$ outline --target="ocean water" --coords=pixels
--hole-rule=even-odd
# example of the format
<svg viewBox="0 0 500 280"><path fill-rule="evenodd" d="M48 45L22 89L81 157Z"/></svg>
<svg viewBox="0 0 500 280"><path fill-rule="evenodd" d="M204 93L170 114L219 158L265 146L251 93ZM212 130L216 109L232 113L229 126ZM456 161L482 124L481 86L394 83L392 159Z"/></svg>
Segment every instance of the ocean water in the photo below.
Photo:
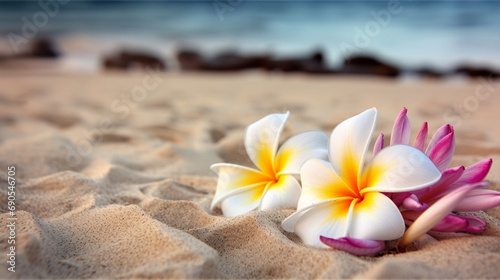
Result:
<svg viewBox="0 0 500 280"><path fill-rule="evenodd" d="M235 0L185 1L68 1L64 4L51 0L38 1L0 1L0 38L3 48L13 48L12 38L27 38L32 35L58 38L64 54L85 57L86 52L100 55L124 47L128 47L149 50L168 58L174 54L177 49L185 47L195 48L209 55L221 50L235 50L245 53L269 53L283 57L307 54L315 50L322 50L331 66L338 66L346 56L357 53L372 54L406 68L428 66L445 70L464 64L482 65L500 69L500 1L266 1ZM35 26L36 32L28 28L29 23Z"/></svg>

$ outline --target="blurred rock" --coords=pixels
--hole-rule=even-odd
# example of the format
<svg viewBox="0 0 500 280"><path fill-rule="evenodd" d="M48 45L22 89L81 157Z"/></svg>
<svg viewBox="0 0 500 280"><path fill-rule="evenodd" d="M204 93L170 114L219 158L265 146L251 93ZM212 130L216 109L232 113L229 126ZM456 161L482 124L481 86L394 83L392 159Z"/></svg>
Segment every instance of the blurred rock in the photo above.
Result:
<svg viewBox="0 0 500 280"><path fill-rule="evenodd" d="M219 54L212 59L208 61L203 64L203 70L216 71L235 71L249 69L254 69L263 67L270 59L268 55L255 55L245 56L237 54L234 52L224 52Z"/></svg>
<svg viewBox="0 0 500 280"><path fill-rule="evenodd" d="M37 38L33 39L29 42L29 46L27 50L16 56L19 58L56 58L60 56L60 54L57 50L54 43L50 40L45 38Z"/></svg>
<svg viewBox="0 0 500 280"><path fill-rule="evenodd" d="M32 56L37 57L52 58L56 58L60 56L59 52L57 52L53 42L50 41L46 39L37 39L32 42L31 48L31 52Z"/></svg>
<svg viewBox="0 0 500 280"><path fill-rule="evenodd" d="M104 58L103 63L103 67L106 69L119 69L121 70L144 69L148 67L161 70L166 70L167 68L166 64L160 59L150 54L139 52L125 51L121 51L115 55L108 57Z"/></svg>
<svg viewBox="0 0 500 280"><path fill-rule="evenodd" d="M464 66L459 66L455 71L456 74L463 74L468 76L472 78L484 77L485 78L499 78L500 74L500 73L494 70L484 67L474 67L466 65L462 65Z"/></svg>
<svg viewBox="0 0 500 280"><path fill-rule="evenodd" d="M46 72L51 71L57 72L59 71L63 71L59 60L58 59L61 55L57 48L55 43L51 40L43 38L34 38L29 40L26 46L16 54L0 55L0 68L3 70L12 70L17 71L22 70Z"/></svg>
<svg viewBox="0 0 500 280"><path fill-rule="evenodd" d="M311 56L311 57L302 61L302 71L312 74L333 74L338 72L336 70L330 69L326 66L323 53L320 51L315 51Z"/></svg>
<svg viewBox="0 0 500 280"><path fill-rule="evenodd" d="M400 73L400 69L397 67L388 63L381 61L374 57L366 55L360 55L358 56L354 56L344 60L344 65L340 68L339 73L344 74L376 75L378 76L393 77L391 78L397 77Z"/></svg>
<svg viewBox="0 0 500 280"><path fill-rule="evenodd" d="M317 74L336 73L336 71L329 69L325 66L323 53L320 51L314 52L311 56L303 58L272 59L270 55L266 54L256 55L243 55L239 54L234 51L230 51L222 52L209 59L206 59L196 51L190 50L182 50L177 53L177 59L182 70L217 71L238 71L250 69L262 69L268 71L297 72L303 72Z"/></svg>
<svg viewBox="0 0 500 280"><path fill-rule="evenodd" d="M203 58L198 52L191 50L180 50L177 54L177 60L182 70L202 70L204 62L203 63Z"/></svg>
<svg viewBox="0 0 500 280"><path fill-rule="evenodd" d="M270 60L262 67L266 70L271 71L296 72L303 72L315 74L324 74L335 73L336 71L329 69L325 66L323 53L320 51L316 51L311 56L303 58L294 58L284 59Z"/></svg>
<svg viewBox="0 0 500 280"><path fill-rule="evenodd" d="M446 74L429 67L421 67L423 68L418 68L415 70L413 72L421 77L435 79L443 78L442 77Z"/></svg>
<svg viewBox="0 0 500 280"><path fill-rule="evenodd" d="M292 58L288 59L276 59L270 60L263 65L264 70L271 71L293 72L295 72L301 70L301 66L300 59L297 59Z"/></svg>

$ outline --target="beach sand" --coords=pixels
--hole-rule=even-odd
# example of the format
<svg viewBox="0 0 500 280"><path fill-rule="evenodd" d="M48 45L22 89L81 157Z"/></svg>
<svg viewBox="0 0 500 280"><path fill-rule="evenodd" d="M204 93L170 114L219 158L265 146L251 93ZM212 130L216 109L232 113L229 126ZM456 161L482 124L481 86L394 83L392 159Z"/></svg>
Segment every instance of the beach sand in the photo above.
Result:
<svg viewBox="0 0 500 280"><path fill-rule="evenodd" d="M418 242L405 253L396 253L390 241L384 254L374 257L357 257L342 251L312 248L303 244L295 234L284 232L280 224L294 209L256 211L234 218L223 218L220 209L210 212L209 207L215 191L217 176L208 169L211 164L222 162L251 165L243 146L243 139L246 126L270 113L292 112L281 140L303 131L319 129L329 133L338 123L371 107L377 107L379 116L375 134L383 132L388 142L394 120L401 109L406 106L412 126L412 142L422 122L428 121L430 135L448 121L456 128L456 150L452 166L469 165L487 158L493 158L493 166L487 178L491 189L500 190L500 128L498 121L500 102L500 84L486 80L460 81L419 81L397 82L393 80L367 77L288 75L267 75L255 72L228 74L184 74L143 72L139 73L73 74L28 73L24 74L1 74L0 79L0 143L1 259L0 278L356 278L500 278L500 208L476 213L487 222L487 230L478 234L431 234ZM17 179L16 273L7 271L8 235L7 166L15 166ZM455 110L461 106L464 110L461 115Z"/></svg>

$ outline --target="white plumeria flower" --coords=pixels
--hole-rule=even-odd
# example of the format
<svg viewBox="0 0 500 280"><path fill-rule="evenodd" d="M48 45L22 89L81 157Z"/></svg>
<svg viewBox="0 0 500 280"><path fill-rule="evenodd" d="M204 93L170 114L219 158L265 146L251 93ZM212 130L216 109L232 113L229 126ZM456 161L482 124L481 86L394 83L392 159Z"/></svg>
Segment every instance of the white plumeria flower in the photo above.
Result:
<svg viewBox="0 0 500 280"><path fill-rule="evenodd" d="M313 158L326 159L328 136L322 131L310 131L299 134L287 140L278 151L279 139L289 115L289 111L285 114L271 114L254 123L247 127L244 142L247 153L252 161L259 170L238 165L223 163L211 165L211 169L219 174L216 192L211 207L212 211L220 203L224 216L231 217L243 214L256 209L262 210L281 207L296 207L301 191L301 187L294 175L298 175L301 165L308 159Z"/></svg>
<svg viewBox="0 0 500 280"><path fill-rule="evenodd" d="M424 153L413 147L406 145L393 145L382 150L364 167L365 157L375 126L377 115L376 109L372 108L339 124L332 132L329 142L329 162L313 159L307 160L301 168L302 192L296 212L282 222L282 226L286 231L295 232L305 244L317 247L328 247L319 239L332 239L349 238L353 240L375 240L380 241L397 239L403 235L406 226L398 208L383 192L404 192L418 190L439 180L441 173ZM358 249L352 247L352 253L356 254ZM349 248L343 250L350 251Z"/></svg>

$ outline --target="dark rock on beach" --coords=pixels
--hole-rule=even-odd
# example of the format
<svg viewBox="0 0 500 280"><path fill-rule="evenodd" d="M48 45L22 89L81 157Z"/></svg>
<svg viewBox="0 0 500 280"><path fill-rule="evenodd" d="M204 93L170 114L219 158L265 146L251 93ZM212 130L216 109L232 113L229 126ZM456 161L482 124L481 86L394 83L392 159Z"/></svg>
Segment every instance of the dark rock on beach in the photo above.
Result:
<svg viewBox="0 0 500 280"><path fill-rule="evenodd" d="M454 72L457 74L463 74L468 76L472 78L484 77L485 78L495 78L495 79L500 77L500 73L492 69L491 69L484 67L476 67L465 65L457 67Z"/></svg>
<svg viewBox="0 0 500 280"><path fill-rule="evenodd" d="M252 69L261 69L267 71L296 72L302 72L316 74L336 73L337 72L326 67L324 59L323 53L319 51L315 52L307 57L274 59L268 54L246 55L239 54L234 51L227 51L217 54L211 58L204 58L199 52L191 50L182 50L177 53L177 59L182 70L213 71L238 71Z"/></svg>
<svg viewBox="0 0 500 280"><path fill-rule="evenodd" d="M264 65L263 69L270 71L295 72L303 72L315 74L326 74L335 73L335 71L326 67L323 54L320 50L307 57L301 58L292 58L282 59L270 60Z"/></svg>
<svg viewBox="0 0 500 280"><path fill-rule="evenodd" d="M3 59L9 59L44 58L57 58L60 56L60 52L57 49L56 44L52 40L44 38L35 38L30 40L26 49L22 51L15 55L8 57L4 55Z"/></svg>
<svg viewBox="0 0 500 280"><path fill-rule="evenodd" d="M5 55L0 54L0 68L3 70L13 70L17 71L22 70L46 72L49 71L57 71L62 69L59 60L61 54L53 40L42 38L33 38L26 43L26 46L23 45L21 50L17 53L3 54Z"/></svg>
<svg viewBox="0 0 500 280"><path fill-rule="evenodd" d="M106 69L133 70L131 69L145 69L148 67L153 69L166 70L167 68L166 64L162 60L158 58L153 55L141 52L122 51L110 57L106 57L103 62L103 67Z"/></svg>
<svg viewBox="0 0 500 280"><path fill-rule="evenodd" d="M438 79L443 77L446 73L441 72L430 67L421 67L423 68L419 68L413 71L411 71L421 77L434 79Z"/></svg>
<svg viewBox="0 0 500 280"><path fill-rule="evenodd" d="M215 56L214 58L204 62L203 66L203 70L214 71L234 71L250 69L255 69L263 67L270 59L268 55L252 55L246 56L240 55L234 52L224 52Z"/></svg>
<svg viewBox="0 0 500 280"><path fill-rule="evenodd" d="M315 51L309 58L302 61L302 71L312 74L333 74L338 72L334 70L327 67L325 63L324 54L320 51Z"/></svg>
<svg viewBox="0 0 500 280"><path fill-rule="evenodd" d="M203 57L197 52L193 50L180 50L177 54L177 60L182 70L201 70L203 69L204 61Z"/></svg>
<svg viewBox="0 0 500 280"><path fill-rule="evenodd" d="M340 68L339 73L344 74L374 75L380 76L391 77L393 78L398 76L400 73L400 69L394 65L384 62L374 57L366 55L361 55L357 56L354 56L344 60L344 65Z"/></svg>
<svg viewBox="0 0 500 280"><path fill-rule="evenodd" d="M24 56L27 57L48 58L56 58L60 56L60 54L56 49L55 44L51 41L47 39L36 39L31 42L30 49Z"/></svg>
<svg viewBox="0 0 500 280"><path fill-rule="evenodd" d="M286 58L288 59L274 59L267 62L263 65L263 69L269 71L295 72L301 70L301 64L300 59L290 58Z"/></svg>

